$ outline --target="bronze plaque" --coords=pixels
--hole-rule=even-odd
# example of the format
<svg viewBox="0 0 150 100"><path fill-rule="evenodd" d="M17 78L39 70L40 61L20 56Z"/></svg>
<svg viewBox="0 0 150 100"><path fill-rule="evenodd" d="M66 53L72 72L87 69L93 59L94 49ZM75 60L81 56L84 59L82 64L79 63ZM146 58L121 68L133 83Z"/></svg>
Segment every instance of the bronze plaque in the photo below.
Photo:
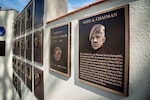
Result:
<svg viewBox="0 0 150 100"><path fill-rule="evenodd" d="M43 75L43 71L39 69L34 67L34 93L38 100L44 100L44 88Z"/></svg>
<svg viewBox="0 0 150 100"><path fill-rule="evenodd" d="M21 64L21 60L18 59L17 62L17 67L16 65L17 70L16 74L17 72L18 76L20 77L20 74L21 70L20 72Z"/></svg>
<svg viewBox="0 0 150 100"><path fill-rule="evenodd" d="M18 18L16 22L17 26L16 26L17 28L16 33L17 31L17 36L20 36L20 18Z"/></svg>
<svg viewBox="0 0 150 100"><path fill-rule="evenodd" d="M26 59L30 60L31 62L32 58L32 34L31 34L27 36L26 37Z"/></svg>
<svg viewBox="0 0 150 100"><path fill-rule="evenodd" d="M33 3L32 3L28 6L27 10L26 17L27 22L26 20L26 30L29 31L32 29L32 22L33 8Z"/></svg>
<svg viewBox="0 0 150 100"><path fill-rule="evenodd" d="M21 18L21 34L23 35L25 32L25 12L23 12Z"/></svg>
<svg viewBox="0 0 150 100"><path fill-rule="evenodd" d="M79 80L82 80L81 81L97 87L100 88L119 94L126 96L128 95L128 82L129 54L129 38L128 40L129 35L129 31L128 26L129 28L128 19L128 5L123 6L108 10L95 15L92 15L89 17L79 20Z"/></svg>
<svg viewBox="0 0 150 100"><path fill-rule="evenodd" d="M18 77L17 84L17 91L21 99L21 81Z"/></svg>
<svg viewBox="0 0 150 100"><path fill-rule="evenodd" d="M0 41L0 56L5 56L5 41Z"/></svg>
<svg viewBox="0 0 150 100"><path fill-rule="evenodd" d="M42 25L43 24L43 20L44 8L44 0L35 0L35 4L34 15L34 27L38 27Z"/></svg>
<svg viewBox="0 0 150 100"><path fill-rule="evenodd" d="M23 81L25 84L25 62L22 61L20 67L20 77Z"/></svg>
<svg viewBox="0 0 150 100"><path fill-rule="evenodd" d="M21 51L21 55L24 59L25 57L25 37L22 37L20 40Z"/></svg>
<svg viewBox="0 0 150 100"><path fill-rule="evenodd" d="M32 91L32 65L28 64L27 62L26 65L26 84L28 88Z"/></svg>
<svg viewBox="0 0 150 100"><path fill-rule="evenodd" d="M59 26L53 27L50 31L51 35L50 44L51 42L50 53L50 70L52 70L53 71L69 77L70 75L70 23L66 23L68 24L64 24Z"/></svg>
<svg viewBox="0 0 150 100"><path fill-rule="evenodd" d="M16 40L16 55L19 56L20 56L20 39Z"/></svg>
<svg viewBox="0 0 150 100"><path fill-rule="evenodd" d="M43 30L39 31L38 31L34 33L34 61L35 61L39 63L43 64Z"/></svg>

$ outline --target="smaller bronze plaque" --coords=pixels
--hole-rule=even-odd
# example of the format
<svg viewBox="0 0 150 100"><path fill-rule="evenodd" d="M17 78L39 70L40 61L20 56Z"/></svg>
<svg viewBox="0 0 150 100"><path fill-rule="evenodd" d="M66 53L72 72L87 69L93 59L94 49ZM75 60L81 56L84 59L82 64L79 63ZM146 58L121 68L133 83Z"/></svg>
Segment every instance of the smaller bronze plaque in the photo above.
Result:
<svg viewBox="0 0 150 100"><path fill-rule="evenodd" d="M28 88L32 91L32 65L26 63L26 84Z"/></svg>
<svg viewBox="0 0 150 100"><path fill-rule="evenodd" d="M39 63L43 64L43 29L42 31L38 31L34 33L34 61L38 62Z"/></svg>
<svg viewBox="0 0 150 100"><path fill-rule="evenodd" d="M20 68L21 67L20 69L21 73L20 74L21 78L23 81L24 83L25 81L25 62L22 61L21 64Z"/></svg>
<svg viewBox="0 0 150 100"><path fill-rule="evenodd" d="M32 34L31 34L27 36L26 37L26 59L30 60L31 62L32 58Z"/></svg>
<svg viewBox="0 0 150 100"><path fill-rule="evenodd" d="M44 90L43 77L43 71L37 68L34 68L34 93L38 100L44 100Z"/></svg>
<svg viewBox="0 0 150 100"><path fill-rule="evenodd" d="M20 56L20 39L16 40L16 55L19 56Z"/></svg>
<svg viewBox="0 0 150 100"><path fill-rule="evenodd" d="M65 24L53 27L50 31L51 35L50 44L51 42L50 53L50 70L51 70L58 73L68 77L70 76L70 23L66 23L68 24Z"/></svg>
<svg viewBox="0 0 150 100"><path fill-rule="evenodd" d="M22 15L21 20L21 34L23 35L25 32L25 11Z"/></svg>
<svg viewBox="0 0 150 100"><path fill-rule="evenodd" d="M29 31L32 29L32 13L33 7L33 3L31 3L27 9L27 13L26 20L27 18L26 25L26 30Z"/></svg>
<svg viewBox="0 0 150 100"><path fill-rule="evenodd" d="M24 59L25 57L25 38L24 37L20 39L20 43L21 41L20 45L21 43L21 55Z"/></svg>

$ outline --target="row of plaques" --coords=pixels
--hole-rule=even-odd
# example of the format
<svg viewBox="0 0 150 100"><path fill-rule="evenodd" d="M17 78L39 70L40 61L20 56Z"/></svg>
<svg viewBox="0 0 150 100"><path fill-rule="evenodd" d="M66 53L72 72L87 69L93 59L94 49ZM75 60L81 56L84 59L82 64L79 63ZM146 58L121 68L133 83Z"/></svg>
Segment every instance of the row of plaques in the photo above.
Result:
<svg viewBox="0 0 150 100"><path fill-rule="evenodd" d="M14 41L13 54L20 57L25 58L31 61L32 61L32 34L28 35L26 37L22 37L18 39L15 39ZM41 64L43 64L43 30L39 31L38 31L34 33L33 43L34 47L33 45L34 51L33 49L34 53L34 57L33 57L35 62L37 62Z"/></svg>
<svg viewBox="0 0 150 100"><path fill-rule="evenodd" d="M15 22L14 29L15 29L14 33L14 37L15 37L25 34L25 30L27 32L31 30L32 30L32 26L33 18L32 19L33 15L33 1L31 0L29 4L26 9L22 12L16 20ZM34 27L36 28L42 25L43 25L43 14L44 10L43 12L44 6L44 0L34 0L34 6L35 4L34 9Z"/></svg>
<svg viewBox="0 0 150 100"><path fill-rule="evenodd" d="M43 71L35 67L34 68L34 73L32 73L32 69L33 69L32 65L29 64L24 62L25 61L20 60L15 57L13 57L13 71L14 69L13 78L13 82L14 86L20 97L21 97L21 79L24 82L31 92L32 90L32 83L34 80L34 93L36 97L40 100L44 100L44 90L43 75ZM34 74L34 79L32 79L32 74Z"/></svg>
<svg viewBox="0 0 150 100"><path fill-rule="evenodd" d="M128 5L124 5L119 7L98 13L95 14L79 20L79 39L76 41L79 41L77 45L79 45L79 53L78 51L77 57L79 57L78 72L78 79L82 82L102 89L119 94L126 96L128 95L128 77L129 71L128 73L129 65L129 38L128 40L129 34L129 23L128 9L129 9ZM70 65L71 57L70 50L71 42L71 23L66 23L56 26L52 27L50 30L50 70L68 77L70 76L71 67L70 69L71 63ZM36 48L38 43L34 37L34 48ZM29 36L25 38L28 40ZM38 49L37 52L41 52Z"/></svg>
<svg viewBox="0 0 150 100"><path fill-rule="evenodd" d="M119 7L92 15L79 20L79 40L77 40L79 44L79 54L76 55L80 57L79 58L78 77L81 82L100 88L106 90L119 94L126 96L128 95L128 77L129 71L128 73L129 65L129 38L128 40L129 34L129 19L129 14L128 9L129 9L128 5L124 5L124 6ZM71 33L70 28L71 30L71 23L66 23L68 24L62 24L51 28L50 31L50 45L51 43L50 52L50 70L61 74L66 76L70 76L70 44L71 38L70 40Z"/></svg>

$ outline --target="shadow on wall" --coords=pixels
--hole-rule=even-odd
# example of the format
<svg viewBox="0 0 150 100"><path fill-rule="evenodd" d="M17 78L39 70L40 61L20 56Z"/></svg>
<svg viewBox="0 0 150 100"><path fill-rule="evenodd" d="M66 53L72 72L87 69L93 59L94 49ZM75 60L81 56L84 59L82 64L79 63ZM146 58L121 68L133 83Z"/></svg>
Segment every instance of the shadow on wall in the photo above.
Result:
<svg viewBox="0 0 150 100"><path fill-rule="evenodd" d="M6 35L10 35L8 34L7 33L10 33L7 31L13 30L9 28L13 26L10 26L10 25L9 21L4 23L5 19L10 20L10 18L13 16L9 16L7 12L6 11L3 17L2 15L2 19L0 16L0 22L6 26L4 26L6 29L6 33L4 37L4 39L3 39L5 42L5 56L0 56L0 88L1 86L0 93L0 99L3 100L12 100L13 98L13 91L12 76L12 64L11 66L12 60L12 46L11 48L12 44L11 46L12 41L10 36L7 36L10 38L8 39ZM10 29L7 29L8 28Z"/></svg>

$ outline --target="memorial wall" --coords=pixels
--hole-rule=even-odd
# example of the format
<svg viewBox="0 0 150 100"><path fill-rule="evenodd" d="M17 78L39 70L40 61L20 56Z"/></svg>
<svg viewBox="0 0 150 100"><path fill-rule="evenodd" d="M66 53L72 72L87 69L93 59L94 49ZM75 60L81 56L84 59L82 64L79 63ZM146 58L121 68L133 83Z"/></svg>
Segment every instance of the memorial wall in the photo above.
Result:
<svg viewBox="0 0 150 100"><path fill-rule="evenodd" d="M140 99L148 100L150 91L148 82L150 82L148 78L150 72L149 65L149 53L150 55L149 45L150 39L149 28L150 22L148 22L150 13L149 14L150 2L147 0L130 0L126 1L116 0L101 0L88 5L68 13L66 8L67 4L66 0L59 1L59 0L52 1L44 0L31 0L24 9L17 17L14 24L15 29L14 32L13 45L12 68L13 68L12 81L14 88L14 100L29 100L27 99L38 100L118 100L122 99L131 100L142 100ZM51 7L53 3L55 6ZM56 14L59 9L60 11ZM63 6L61 5L65 2Z"/></svg>

